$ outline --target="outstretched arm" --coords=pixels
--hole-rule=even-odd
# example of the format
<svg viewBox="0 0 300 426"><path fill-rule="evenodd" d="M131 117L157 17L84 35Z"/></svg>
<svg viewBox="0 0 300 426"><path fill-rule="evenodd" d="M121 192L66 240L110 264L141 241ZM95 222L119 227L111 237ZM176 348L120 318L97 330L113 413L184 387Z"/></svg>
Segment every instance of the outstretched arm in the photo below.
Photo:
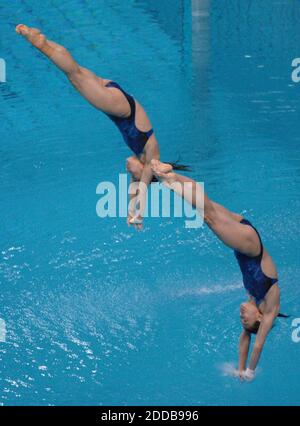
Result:
<svg viewBox="0 0 300 426"><path fill-rule="evenodd" d="M271 329L276 316L272 313L268 313L263 315L259 329L254 346L251 356L249 365L249 369L253 371L256 369L259 359L260 358L265 341L268 334Z"/></svg>
<svg viewBox="0 0 300 426"><path fill-rule="evenodd" d="M251 338L250 334L245 330L243 330L240 336L239 347L239 364L238 368L240 377L242 377L242 373L246 370L247 361L248 357Z"/></svg>
<svg viewBox="0 0 300 426"><path fill-rule="evenodd" d="M272 327L274 321L277 315L273 312L270 312L263 315L259 329L252 352L248 368L246 370L243 374L242 378L248 381L252 381L255 376L255 370L257 366L268 334Z"/></svg>
<svg viewBox="0 0 300 426"><path fill-rule="evenodd" d="M153 177L153 173L151 165L151 161L154 159L158 159L160 154L158 144L154 135L153 134L148 141L146 146L145 161L140 178L135 201L135 215L130 221L131 224L136 224L140 229L142 225L141 225L145 208L146 199L148 187L151 182Z"/></svg>
<svg viewBox="0 0 300 426"><path fill-rule="evenodd" d="M151 166L150 164L146 162L144 166L142 174L141 179L138 186L136 198L136 202L135 209L136 207L135 216L132 220L133 223L140 223L140 226L141 225L145 208L147 193L148 187L152 180L153 175L152 171Z"/></svg>
<svg viewBox="0 0 300 426"><path fill-rule="evenodd" d="M274 322L278 314L279 310L279 287L276 285L271 288L266 297L264 310L262 319L257 333L255 342L250 359L247 371L250 373L249 377L244 377L251 380L254 376L254 372L258 364L267 336L272 328Z"/></svg>
<svg viewBox="0 0 300 426"><path fill-rule="evenodd" d="M264 346L267 336L270 331L277 316L277 312L272 311L264 314L257 334L254 346L252 352L248 368L252 371L256 371L255 370L257 366Z"/></svg>

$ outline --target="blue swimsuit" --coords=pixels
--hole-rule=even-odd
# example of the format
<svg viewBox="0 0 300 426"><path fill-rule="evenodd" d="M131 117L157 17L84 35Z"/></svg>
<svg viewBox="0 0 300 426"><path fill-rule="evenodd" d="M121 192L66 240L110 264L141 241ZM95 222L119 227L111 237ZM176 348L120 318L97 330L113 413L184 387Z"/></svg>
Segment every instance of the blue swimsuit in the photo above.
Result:
<svg viewBox="0 0 300 426"><path fill-rule="evenodd" d="M106 84L106 87L113 87L119 89L123 93L127 100L130 106L131 112L129 117L117 117L110 114L106 114L116 125L120 131L122 135L124 140L128 146L137 156L141 155L148 140L153 133L153 128L146 132L144 132L138 129L135 124L136 106L134 98L130 95L125 92L117 83L111 81Z"/></svg>
<svg viewBox="0 0 300 426"><path fill-rule="evenodd" d="M254 298L257 305L259 305L265 297L267 293L272 286L278 282L278 278L271 278L265 275L262 269L261 264L263 253L263 247L262 243L261 238L258 232L248 220L244 219L240 223L251 226L256 232L259 238L261 250L259 255L255 257L250 257L235 250L234 249L234 253L236 257L240 267L243 276L243 280L244 286L250 295Z"/></svg>

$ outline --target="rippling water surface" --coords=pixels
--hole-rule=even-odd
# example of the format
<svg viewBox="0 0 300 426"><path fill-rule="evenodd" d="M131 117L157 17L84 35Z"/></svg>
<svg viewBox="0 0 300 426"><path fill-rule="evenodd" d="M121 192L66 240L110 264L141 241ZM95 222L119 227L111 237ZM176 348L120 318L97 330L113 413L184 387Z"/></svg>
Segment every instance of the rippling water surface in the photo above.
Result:
<svg viewBox="0 0 300 426"><path fill-rule="evenodd" d="M15 24L22 22L42 29L48 37L66 46L80 63L102 76L118 81L141 101L149 113L161 145L162 157L168 160L178 159L192 166L194 178L205 183L209 195L233 210L244 213L258 227L267 246L277 262L281 280L282 310L296 317L300 315L299 296L299 164L299 111L300 85L291 80L291 59L300 56L300 3L292 0L199 1L175 0L171 6L168 0L95 1L21 0L0 6L0 55L7 63L7 83L0 83L0 209L0 317L6 324L6 342L0 342L0 401L2 405L121 404L298 404L300 391L299 345L291 341L291 320L280 320L271 334L262 358L257 380L250 385L241 384L222 375L223 366L236 361L239 329L238 307L245 297L238 268L232 255L206 228L186 229L181 219L148 219L141 234L128 229L124 219L99 219L95 213L97 184L102 180L117 182L129 152L110 122L81 98L58 70L14 33Z"/></svg>

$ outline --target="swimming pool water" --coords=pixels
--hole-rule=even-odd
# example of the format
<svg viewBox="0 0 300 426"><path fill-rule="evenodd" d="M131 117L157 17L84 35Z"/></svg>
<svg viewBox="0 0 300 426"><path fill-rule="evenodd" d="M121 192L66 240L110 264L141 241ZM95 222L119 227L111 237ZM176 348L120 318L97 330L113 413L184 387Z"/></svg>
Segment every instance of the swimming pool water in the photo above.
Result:
<svg viewBox="0 0 300 426"><path fill-rule="evenodd" d="M209 195L232 210L242 213L256 225L278 266L282 295L282 311L300 318L299 296L299 171L299 107L300 85L291 80L292 59L300 56L299 35L300 6L297 0L191 1L185 0L167 1L70 0L63 3L57 0L19 0L0 6L0 57L6 60L7 82L0 84L0 209L0 317L6 323L6 342L0 342L0 403L4 405L88 405L123 404L286 405L299 404L300 384L299 345L291 340L291 320L280 320L272 331L263 354L257 379L251 384L243 384L222 375L223 364L236 362L239 331L239 305L245 298L238 267L232 254L206 229L185 229L183 219L147 219L142 233L128 229L124 219L100 219L96 214L96 185L103 180L117 183L129 152L112 124L78 95L59 71L14 33L15 24L22 23L41 28L48 37L66 46L80 63L100 75L118 81L141 102L149 113L159 141L163 159L180 161L192 165L192 178L204 182Z"/></svg>

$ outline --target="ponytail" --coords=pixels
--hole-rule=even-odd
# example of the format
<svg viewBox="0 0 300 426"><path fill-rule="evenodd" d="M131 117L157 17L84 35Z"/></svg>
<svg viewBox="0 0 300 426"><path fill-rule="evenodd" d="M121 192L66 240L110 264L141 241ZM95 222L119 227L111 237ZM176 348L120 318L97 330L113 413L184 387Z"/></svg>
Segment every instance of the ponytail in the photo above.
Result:
<svg viewBox="0 0 300 426"><path fill-rule="evenodd" d="M290 318L290 315L287 315L280 313L276 316L282 318Z"/></svg>
<svg viewBox="0 0 300 426"><path fill-rule="evenodd" d="M175 162L166 162L166 163L171 165L173 168L173 170L181 171L190 172L192 171L190 167L190 166L185 165L181 164L180 165L177 161Z"/></svg>

